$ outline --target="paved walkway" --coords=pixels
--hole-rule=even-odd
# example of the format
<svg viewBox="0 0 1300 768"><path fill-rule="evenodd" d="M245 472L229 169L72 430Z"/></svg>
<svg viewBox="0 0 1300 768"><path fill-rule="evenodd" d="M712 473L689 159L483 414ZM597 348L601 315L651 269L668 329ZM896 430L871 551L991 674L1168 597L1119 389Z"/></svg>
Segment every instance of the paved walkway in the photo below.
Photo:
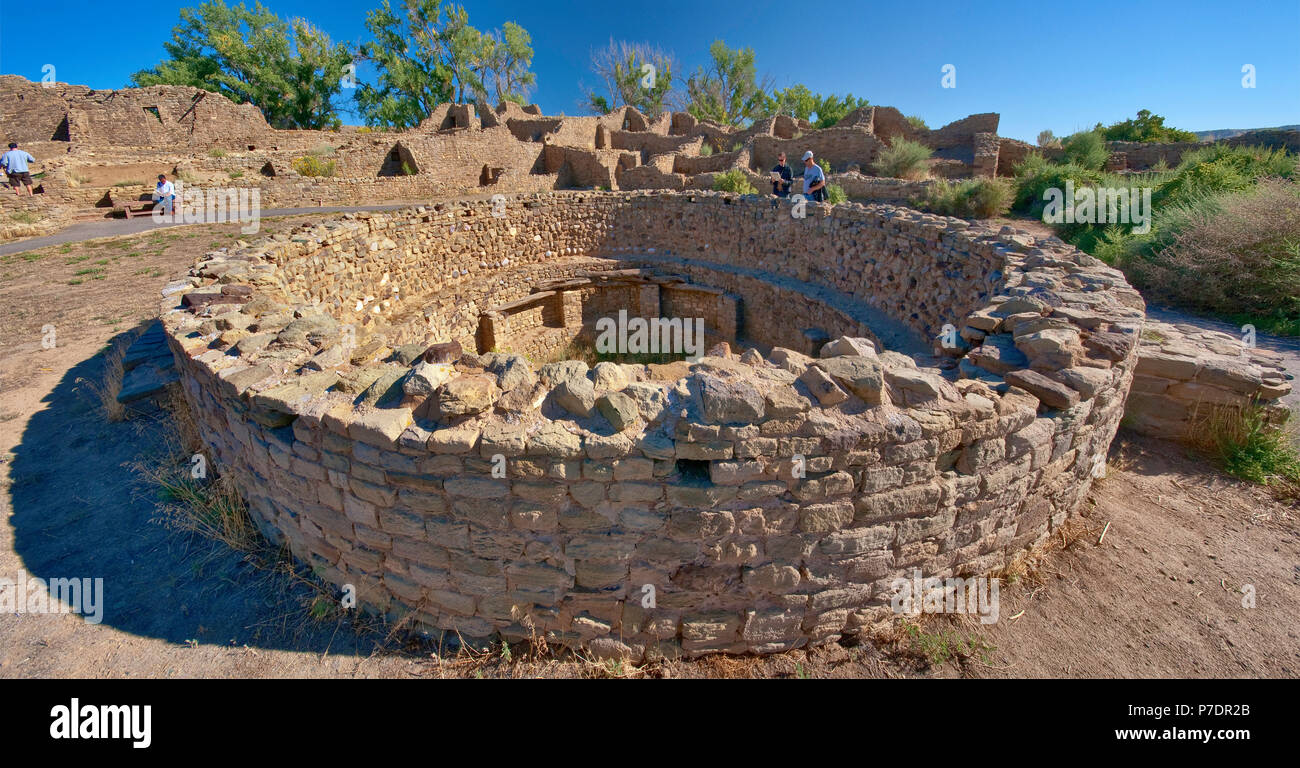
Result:
<svg viewBox="0 0 1300 768"><path fill-rule="evenodd" d="M0 256L24 252L51 246L100 238L136 234L150 230L189 225L182 223L155 223L150 215L129 219L108 219L77 222L55 234L4 243L0 243ZM392 210L411 207L420 203L405 203L368 206L284 208L263 210L261 214L262 218L318 213L341 213L367 211Z"/></svg>

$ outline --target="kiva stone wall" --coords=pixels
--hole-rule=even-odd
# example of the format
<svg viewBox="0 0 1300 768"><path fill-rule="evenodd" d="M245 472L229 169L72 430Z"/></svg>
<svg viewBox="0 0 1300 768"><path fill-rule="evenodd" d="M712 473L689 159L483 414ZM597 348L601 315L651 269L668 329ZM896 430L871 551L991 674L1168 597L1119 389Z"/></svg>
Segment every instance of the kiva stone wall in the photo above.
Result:
<svg viewBox="0 0 1300 768"><path fill-rule="evenodd" d="M769 652L832 641L888 614L894 578L994 572L1048 536L1072 513L1102 466L1131 382L1142 303L1116 272L1072 249L897 208L813 205L802 221L763 202L710 194L550 194L513 200L500 220L485 201L348 219L206 257L165 291L162 317L198 427L218 470L234 479L260 526L331 583L354 585L365 607L412 616L417 626L472 638L541 636L603 656L646 659L717 652ZM369 323L420 304L454 316L440 301L458 291L453 279L514 281L554 260L618 255L620 250L782 276L872 302L919 330L947 321L984 334L960 358L971 377L953 380L867 338L836 338L811 357L783 348L658 367L556 363L535 371L517 356L457 354L454 345L436 344L414 357L401 348L383 362L353 363L355 349L372 343ZM355 297L394 284L400 290L376 311L356 308ZM1002 337L1027 350L1025 368L991 352ZM470 235L451 231L446 220L474 221ZM421 267L438 253L438 269Z"/></svg>
<svg viewBox="0 0 1300 768"><path fill-rule="evenodd" d="M1291 393L1292 384L1278 353L1245 344L1242 338L1194 326L1148 320L1144 324L1132 391L1128 401L1124 426L1137 432L1163 438L1195 442L1203 440L1216 429L1215 420L1229 414L1239 414L1253 407L1260 408L1267 423L1280 425L1287 420L1290 411L1279 401Z"/></svg>

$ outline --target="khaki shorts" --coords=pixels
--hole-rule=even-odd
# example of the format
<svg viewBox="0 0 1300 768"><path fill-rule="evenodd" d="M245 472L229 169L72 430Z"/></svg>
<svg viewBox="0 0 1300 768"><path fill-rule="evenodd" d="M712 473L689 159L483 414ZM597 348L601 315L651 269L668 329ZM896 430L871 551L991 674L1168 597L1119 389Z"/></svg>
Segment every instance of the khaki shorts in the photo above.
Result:
<svg viewBox="0 0 1300 768"><path fill-rule="evenodd" d="M16 188L21 185L30 186L32 185L32 178L30 172L11 173L8 174L8 179L11 186Z"/></svg>

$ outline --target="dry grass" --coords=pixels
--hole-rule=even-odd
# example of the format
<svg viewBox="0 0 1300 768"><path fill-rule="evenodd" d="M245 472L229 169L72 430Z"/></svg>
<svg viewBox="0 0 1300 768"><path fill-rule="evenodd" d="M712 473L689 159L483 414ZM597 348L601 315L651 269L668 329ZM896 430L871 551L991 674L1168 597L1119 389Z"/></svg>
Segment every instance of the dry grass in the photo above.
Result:
<svg viewBox="0 0 1300 768"><path fill-rule="evenodd" d="M167 406L172 418L163 419L159 424L165 431L164 443L166 447L159 458L134 462L132 468L156 493L161 503L160 521L171 529L215 540L236 551L248 554L260 552L268 547L250 516L246 505L228 477L217 476L209 455L205 454L195 421L180 395L173 393Z"/></svg>
<svg viewBox="0 0 1300 768"><path fill-rule="evenodd" d="M104 371L101 383L79 378L76 383L86 383L99 402L99 411L103 418L110 422L120 422L126 418L126 408L117 398L121 391L124 374L123 360L127 350L144 329L136 329L119 336L104 353Z"/></svg>

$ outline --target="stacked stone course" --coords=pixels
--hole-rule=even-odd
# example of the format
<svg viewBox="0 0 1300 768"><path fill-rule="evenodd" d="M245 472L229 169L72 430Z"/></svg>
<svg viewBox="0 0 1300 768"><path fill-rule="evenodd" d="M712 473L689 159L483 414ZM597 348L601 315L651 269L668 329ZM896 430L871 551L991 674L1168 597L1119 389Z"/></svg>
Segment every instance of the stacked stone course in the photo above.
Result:
<svg viewBox="0 0 1300 768"><path fill-rule="evenodd" d="M472 637L526 638L534 633L605 656L647 659L717 652L770 652L830 641L887 615L895 578L993 573L1049 535L1073 512L1102 465L1132 378L1142 303L1117 272L1067 247L888 206L813 206L803 221L763 202L714 194L561 193L513 198L499 219L487 201L350 217L207 257L165 291L162 319L181 369L183 388L219 470L233 478L262 528L333 584L352 584L370 609L412 614L418 625ZM725 289L750 302L745 280L779 279L848 296L930 338L948 324L984 333L947 377L865 336L836 338L812 355L775 345L767 355L719 351L696 362L658 366L558 363L536 369L518 355L464 353L453 339L475 341L466 296L482 311L586 271L618 264L656 271L666 259L708 281L745 276ZM426 313L442 337L396 347L388 335ZM1024 347L1027 364L977 353L1003 337ZM492 475L504 457L506 477Z"/></svg>

